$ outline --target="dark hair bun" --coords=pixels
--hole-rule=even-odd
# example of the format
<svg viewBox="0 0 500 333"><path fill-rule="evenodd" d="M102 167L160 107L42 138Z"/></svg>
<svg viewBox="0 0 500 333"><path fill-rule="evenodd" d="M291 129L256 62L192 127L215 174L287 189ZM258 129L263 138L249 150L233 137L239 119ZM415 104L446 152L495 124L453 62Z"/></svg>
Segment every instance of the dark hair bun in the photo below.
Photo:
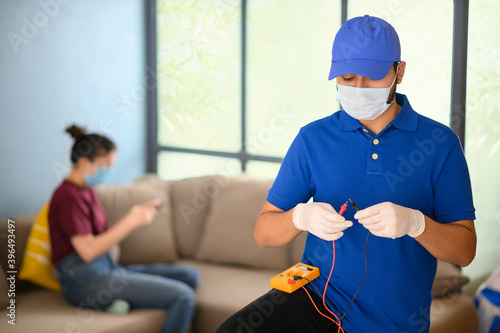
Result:
<svg viewBox="0 0 500 333"><path fill-rule="evenodd" d="M77 140L84 135L85 135L85 129L81 127L75 126L77 125L73 125L67 128L66 127L66 132L70 134L75 140Z"/></svg>

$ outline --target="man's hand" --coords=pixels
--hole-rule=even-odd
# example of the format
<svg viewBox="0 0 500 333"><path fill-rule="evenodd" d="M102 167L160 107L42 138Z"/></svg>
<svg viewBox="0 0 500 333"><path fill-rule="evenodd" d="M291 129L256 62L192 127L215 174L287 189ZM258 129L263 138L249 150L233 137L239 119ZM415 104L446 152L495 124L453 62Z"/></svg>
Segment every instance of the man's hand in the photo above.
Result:
<svg viewBox="0 0 500 333"><path fill-rule="evenodd" d="M373 234L377 236L395 239L403 236L407 234L413 238L418 236L425 230L425 217L420 211L397 205L390 202L379 203L358 212L354 216L361 224Z"/></svg>
<svg viewBox="0 0 500 333"><path fill-rule="evenodd" d="M308 231L320 238L328 241L337 240L343 235L344 230L353 225L352 221L346 221L345 218L338 214L330 204L313 202L311 203L299 204L294 208L293 215L293 222L296 228L304 231Z"/></svg>

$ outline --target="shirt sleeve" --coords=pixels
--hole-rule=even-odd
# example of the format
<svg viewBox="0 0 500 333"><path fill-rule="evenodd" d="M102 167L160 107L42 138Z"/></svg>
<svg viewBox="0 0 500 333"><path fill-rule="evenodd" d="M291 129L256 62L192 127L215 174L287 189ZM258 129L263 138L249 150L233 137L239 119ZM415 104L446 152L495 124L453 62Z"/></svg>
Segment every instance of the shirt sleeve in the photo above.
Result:
<svg viewBox="0 0 500 333"><path fill-rule="evenodd" d="M463 220L475 219L475 209L473 205L473 201L470 177L466 160L458 139L457 137L456 140L445 160L434 187L434 202L436 221L443 223L448 223Z"/></svg>
<svg viewBox="0 0 500 333"><path fill-rule="evenodd" d="M301 130L292 143L282 163L277 176L267 196L267 201L277 207L285 211L290 210L298 204L306 202L313 196L313 190L311 172L305 141Z"/></svg>
<svg viewBox="0 0 500 333"><path fill-rule="evenodd" d="M58 206L58 213L57 213L61 231L68 239L75 235L93 234L90 208L83 198L78 196L69 196L64 202L60 202Z"/></svg>

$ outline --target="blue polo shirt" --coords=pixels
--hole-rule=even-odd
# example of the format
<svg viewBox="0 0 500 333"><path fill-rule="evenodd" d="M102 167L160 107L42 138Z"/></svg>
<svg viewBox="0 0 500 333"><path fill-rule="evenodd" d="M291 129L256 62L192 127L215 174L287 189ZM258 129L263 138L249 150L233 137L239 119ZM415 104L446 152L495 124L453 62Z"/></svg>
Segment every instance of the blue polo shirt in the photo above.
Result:
<svg viewBox="0 0 500 333"><path fill-rule="evenodd" d="M287 152L277 177L267 197L268 202L285 211L290 210L298 204L308 202L311 197L316 202L330 203L337 211L350 197L361 209L386 201L418 210L439 223L447 223L475 218L470 181L467 165L458 137L450 128L417 113L413 110L405 95L397 94L396 99L402 109L396 118L382 131L376 135L342 110L330 116L311 123L302 128ZM436 272L437 260L413 238L406 236L397 239L381 238L370 233L367 250L367 278L341 324L348 333L365 332L428 332L433 280ZM350 206L344 214L345 218L354 222L335 243L335 265L327 292L328 303L334 312L333 302L344 313L361 282L365 271L364 255L367 230L354 219L355 210ZM301 262L319 267L321 275L313 282L322 293L332 265L332 242L325 241L309 233Z"/></svg>

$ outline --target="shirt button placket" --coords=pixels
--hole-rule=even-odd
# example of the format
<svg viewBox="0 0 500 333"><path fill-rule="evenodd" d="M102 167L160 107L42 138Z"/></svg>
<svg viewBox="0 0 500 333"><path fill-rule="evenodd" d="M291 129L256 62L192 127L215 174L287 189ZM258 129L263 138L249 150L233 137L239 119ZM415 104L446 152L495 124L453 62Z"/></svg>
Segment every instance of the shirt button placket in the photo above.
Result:
<svg viewBox="0 0 500 333"><path fill-rule="evenodd" d="M380 156L381 151L380 150L381 146L377 146L380 144L380 140L372 137L369 148L368 155L368 170L367 170L369 175L381 175L382 173L382 166Z"/></svg>
<svg viewBox="0 0 500 333"><path fill-rule="evenodd" d="M377 153L373 153L372 156L373 160L377 160L379 156ZM375 139L372 141L374 145L378 145L379 144L379 140L377 139Z"/></svg>

